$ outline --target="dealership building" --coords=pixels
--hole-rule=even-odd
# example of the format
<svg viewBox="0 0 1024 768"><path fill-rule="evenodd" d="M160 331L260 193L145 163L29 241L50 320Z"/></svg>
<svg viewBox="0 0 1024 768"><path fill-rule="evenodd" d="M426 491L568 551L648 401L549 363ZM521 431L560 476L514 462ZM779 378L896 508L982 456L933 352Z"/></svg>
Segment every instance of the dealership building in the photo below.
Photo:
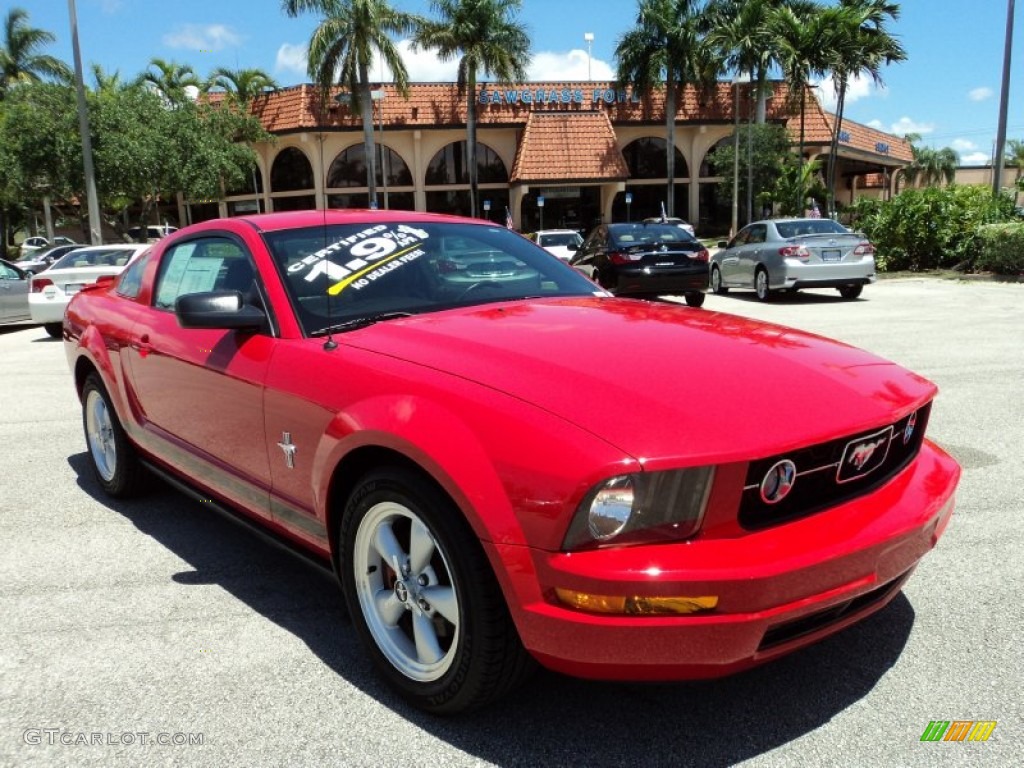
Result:
<svg viewBox="0 0 1024 768"><path fill-rule="evenodd" d="M510 213L515 227L523 231L544 227L588 228L596 222L659 215L667 187L664 90L642 95L607 82L479 84L476 99L480 216L503 224ZM257 100L251 109L276 140L256 145L258 167L248 184L217 201L180 201L181 222L267 211L368 206L362 118L352 114L348 94L337 92L323 104L316 86L305 84L269 92ZM466 97L454 83L414 83L404 98L391 83L375 88L373 103L380 208L470 214L466 142ZM699 232L728 229L732 200L723 200L708 156L719 144L732 142L739 99L739 119L745 121L753 109L747 84L722 83L705 91L687 87L677 106L675 138L675 214L696 224ZM893 192L894 171L912 161L910 144L904 139L844 119L838 142L837 200L845 205L860 195L887 196ZM806 159L827 161L834 121L808 88L804 120L804 148ZM795 142L800 135L801 116L793 107L785 83L775 82L766 104L766 120L785 125Z"/></svg>

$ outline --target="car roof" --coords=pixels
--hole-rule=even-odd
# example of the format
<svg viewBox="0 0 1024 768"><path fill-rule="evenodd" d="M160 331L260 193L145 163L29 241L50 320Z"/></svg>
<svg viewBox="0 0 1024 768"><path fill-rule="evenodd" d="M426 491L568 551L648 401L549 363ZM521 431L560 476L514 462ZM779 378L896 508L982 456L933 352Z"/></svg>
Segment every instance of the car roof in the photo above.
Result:
<svg viewBox="0 0 1024 768"><path fill-rule="evenodd" d="M205 229L223 227L226 221L247 223L258 231L269 232L298 228L331 225L388 223L461 223L495 227L500 225L485 220L442 214L397 210L344 209L346 210L309 210L262 214L210 220L194 226Z"/></svg>

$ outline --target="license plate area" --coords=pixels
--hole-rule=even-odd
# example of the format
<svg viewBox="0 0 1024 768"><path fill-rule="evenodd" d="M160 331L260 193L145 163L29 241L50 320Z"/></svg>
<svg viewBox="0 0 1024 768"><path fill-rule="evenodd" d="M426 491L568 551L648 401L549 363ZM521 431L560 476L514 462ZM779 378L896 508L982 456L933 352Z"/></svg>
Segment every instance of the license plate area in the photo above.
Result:
<svg viewBox="0 0 1024 768"><path fill-rule="evenodd" d="M842 258L842 253L841 249L824 249L821 253L823 262L839 262Z"/></svg>
<svg viewBox="0 0 1024 768"><path fill-rule="evenodd" d="M64 285L64 293L70 295L76 293L84 287L84 283L70 283Z"/></svg>

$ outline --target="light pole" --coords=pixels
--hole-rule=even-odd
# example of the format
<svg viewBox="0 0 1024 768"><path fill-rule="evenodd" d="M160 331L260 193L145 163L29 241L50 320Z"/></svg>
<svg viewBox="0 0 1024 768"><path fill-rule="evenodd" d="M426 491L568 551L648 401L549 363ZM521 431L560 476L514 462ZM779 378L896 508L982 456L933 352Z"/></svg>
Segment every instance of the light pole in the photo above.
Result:
<svg viewBox="0 0 1024 768"><path fill-rule="evenodd" d="M584 33L584 39L587 43L588 63L588 81L592 81L591 66L592 44L594 40L594 35L591 31Z"/></svg>
<svg viewBox="0 0 1024 768"><path fill-rule="evenodd" d="M624 196L627 210L627 223L631 222L631 214L632 192L626 192Z"/></svg>
<svg viewBox="0 0 1024 768"><path fill-rule="evenodd" d="M371 100L377 106L378 112L379 136L380 136L379 145L381 175L384 201L384 209L389 209L389 200L387 184L388 173L387 164L387 158L385 150L384 139L383 103L387 93L382 88L371 90Z"/></svg>
<svg viewBox="0 0 1024 768"><path fill-rule="evenodd" d="M539 225L538 230L543 230L543 219L544 203L545 201L543 196L537 196L537 203L539 215Z"/></svg>
<svg viewBox="0 0 1024 768"><path fill-rule="evenodd" d="M732 82L735 90L734 141L734 153L732 211L730 238L735 236L738 230L738 217L739 203L738 192L739 170L739 79L737 76Z"/></svg>
<svg viewBox="0 0 1024 768"><path fill-rule="evenodd" d="M90 132L82 72L81 58L78 37L78 30L75 0L68 0L74 62L78 117L83 151L84 169L89 219L90 243L94 246L102 243L101 223L93 162Z"/></svg>
<svg viewBox="0 0 1024 768"><path fill-rule="evenodd" d="M1014 0L1008 0L1007 18L1004 48L1004 58L1002 78L998 129L993 184L993 195L998 196L1001 190L1004 161L1006 134L1011 59L1014 13Z"/></svg>
<svg viewBox="0 0 1024 768"><path fill-rule="evenodd" d="M485 199L483 202L483 209L485 214L484 218L488 221L490 221L491 200Z"/></svg>

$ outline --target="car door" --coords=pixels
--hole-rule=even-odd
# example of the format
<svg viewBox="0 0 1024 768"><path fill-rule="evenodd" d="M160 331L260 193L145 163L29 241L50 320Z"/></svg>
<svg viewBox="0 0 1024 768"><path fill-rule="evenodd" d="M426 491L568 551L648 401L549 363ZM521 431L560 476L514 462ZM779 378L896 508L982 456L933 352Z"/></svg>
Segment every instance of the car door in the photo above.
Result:
<svg viewBox="0 0 1024 768"><path fill-rule="evenodd" d="M732 240L728 242L724 251L719 260L721 275L724 283L728 285L736 284L739 279L739 265L742 251L746 243L750 228L745 228L740 230Z"/></svg>
<svg viewBox="0 0 1024 768"><path fill-rule="evenodd" d="M174 311L175 299L185 294L210 290L237 289L259 302L259 287L252 257L241 241L230 235L203 235L171 245L161 260L150 305L141 311L131 331L130 376L144 433L151 449L203 485L218 492L229 501L269 517L269 467L263 419L263 388L277 340L269 333L211 329L181 329Z"/></svg>
<svg viewBox="0 0 1024 768"><path fill-rule="evenodd" d="M0 263L0 323L7 323L30 322L27 296L29 289L29 280L24 273L6 264Z"/></svg>
<svg viewBox="0 0 1024 768"><path fill-rule="evenodd" d="M595 229L588 237L576 254L569 262L579 268L581 272L597 282L597 272L600 268L601 258L606 251L607 239L607 228L602 226Z"/></svg>
<svg viewBox="0 0 1024 768"><path fill-rule="evenodd" d="M746 237L744 245L740 250L736 270L736 276L737 282L745 286L753 286L756 267L761 262L762 254L765 245L767 226L763 223L754 223L745 228L746 232Z"/></svg>

